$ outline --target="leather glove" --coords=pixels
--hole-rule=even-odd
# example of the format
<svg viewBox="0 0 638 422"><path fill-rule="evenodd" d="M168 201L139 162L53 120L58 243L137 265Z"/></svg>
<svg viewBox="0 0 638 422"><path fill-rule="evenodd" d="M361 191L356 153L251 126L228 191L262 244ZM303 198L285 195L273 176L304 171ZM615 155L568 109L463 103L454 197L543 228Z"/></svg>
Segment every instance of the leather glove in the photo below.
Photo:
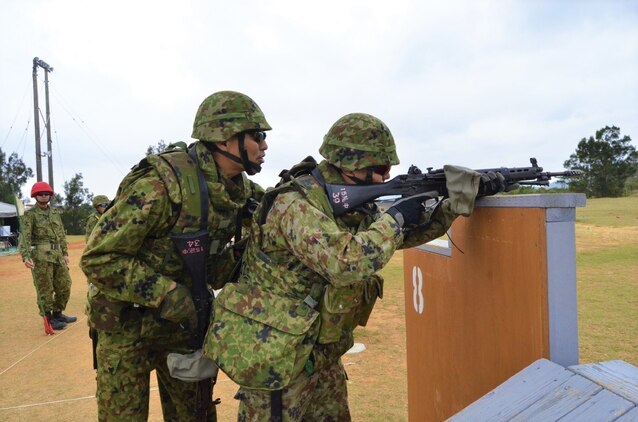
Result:
<svg viewBox="0 0 638 422"><path fill-rule="evenodd" d="M198 324L195 306L191 296L191 292L185 287L178 284L177 287L167 293L162 302L160 308L160 317L169 321L182 325L184 328L192 331L196 329Z"/></svg>
<svg viewBox="0 0 638 422"><path fill-rule="evenodd" d="M481 179L480 179L478 195L481 196L487 196L496 194L502 192L506 189L504 176L498 172L490 172L486 173L481 173Z"/></svg>
<svg viewBox="0 0 638 422"><path fill-rule="evenodd" d="M422 193L402 198L394 202L386 212L392 216L399 225L401 227L415 225L419 223L425 209L423 203L427 200L432 198L432 193Z"/></svg>

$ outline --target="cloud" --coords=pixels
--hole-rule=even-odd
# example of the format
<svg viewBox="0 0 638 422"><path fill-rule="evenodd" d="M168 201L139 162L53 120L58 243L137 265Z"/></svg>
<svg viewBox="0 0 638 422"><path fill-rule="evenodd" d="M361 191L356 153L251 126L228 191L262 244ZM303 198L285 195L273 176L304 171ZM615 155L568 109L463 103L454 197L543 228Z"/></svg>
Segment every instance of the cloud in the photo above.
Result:
<svg viewBox="0 0 638 422"><path fill-rule="evenodd" d="M0 147L7 152L17 151L34 168L33 113L30 103L31 59L38 55L56 68L51 77L56 183L81 171L90 191L112 195L125 172L142 157L147 147L161 141L190 140L192 120L199 103L212 92L231 89L246 93L258 102L274 130L268 135L269 147L264 171L255 179L268 186L276 182L279 171L312 154L319 159L318 149L325 131L343 114L358 111L376 115L386 122L395 136L402 162L396 171L405 171L410 163L438 167L450 162L474 167L523 166L534 155L547 170L559 170L580 139L607 125L618 125L624 134L638 135L638 8L630 1L454 1L444 2L404 0L307 3L289 0L220 2L198 1L114 1L101 4L76 0L35 1L7 0L1 13Z"/></svg>

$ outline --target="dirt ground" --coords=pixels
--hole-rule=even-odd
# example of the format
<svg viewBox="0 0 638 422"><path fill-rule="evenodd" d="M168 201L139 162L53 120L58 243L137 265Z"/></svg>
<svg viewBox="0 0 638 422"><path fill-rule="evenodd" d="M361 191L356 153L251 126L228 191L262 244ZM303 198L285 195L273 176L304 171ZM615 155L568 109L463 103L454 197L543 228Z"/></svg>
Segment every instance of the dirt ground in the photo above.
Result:
<svg viewBox="0 0 638 422"><path fill-rule="evenodd" d="M33 284L29 270L24 267L18 254L0 257L0 408L0 421L97 421L97 408L95 400L95 375L92 365L91 347L84 309L87 286L85 277L77 264L85 243L77 237L70 240L71 275L73 282L72 295L65 314L78 316L78 321L52 336L44 336L42 320L38 315ZM351 411L354 421L407 421L407 391L405 345L405 324L403 307L402 254L397 253L386 270L392 275L386 278L384 299L378 302L367 326L356 330L356 341L365 344L366 350L358 354L348 355L343 359L349 376L348 385ZM223 400L218 409L219 421L236 421L237 403L233 398L238 386L221 374L213 394ZM155 378L153 374L149 421L161 421L162 417Z"/></svg>

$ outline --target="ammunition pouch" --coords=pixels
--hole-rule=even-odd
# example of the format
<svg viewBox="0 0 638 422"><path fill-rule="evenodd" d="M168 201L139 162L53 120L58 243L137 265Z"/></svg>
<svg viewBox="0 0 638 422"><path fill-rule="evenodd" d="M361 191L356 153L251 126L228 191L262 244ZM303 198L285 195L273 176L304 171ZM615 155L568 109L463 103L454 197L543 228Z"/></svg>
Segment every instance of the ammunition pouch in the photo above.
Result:
<svg viewBox="0 0 638 422"><path fill-rule="evenodd" d="M320 305L321 325L318 341L321 344L329 344L339 341L345 333L352 332L358 325L365 326L376 301L377 297L382 297L382 287L383 279L375 274L363 282L354 283L350 285L338 287L329 284L326 288Z"/></svg>
<svg viewBox="0 0 638 422"><path fill-rule="evenodd" d="M319 313L303 302L274 294L266 290L243 284L227 284L215 301L214 318L210 325L204 346L204 354L215 361L219 367L235 382L243 387L265 390L278 390L284 388L299 374L303 371L314 346Z"/></svg>
<svg viewBox="0 0 638 422"><path fill-rule="evenodd" d="M365 281L363 302L356 317L357 325L362 326L366 326L368 319L376 302L377 298L383 298L383 285L384 279L380 276L375 274Z"/></svg>
<svg viewBox="0 0 638 422"><path fill-rule="evenodd" d="M337 342L326 344L317 344L313 349L310 359L312 363L311 365L306 365L306 371L310 376L313 373L318 372L338 361L354 344L353 332L349 332L344 334Z"/></svg>

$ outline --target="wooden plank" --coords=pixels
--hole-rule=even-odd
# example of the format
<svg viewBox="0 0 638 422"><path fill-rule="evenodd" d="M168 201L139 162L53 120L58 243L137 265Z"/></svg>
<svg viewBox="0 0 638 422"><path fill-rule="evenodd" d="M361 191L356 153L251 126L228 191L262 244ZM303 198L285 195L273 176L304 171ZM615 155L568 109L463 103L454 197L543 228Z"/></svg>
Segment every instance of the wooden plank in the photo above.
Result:
<svg viewBox="0 0 638 422"><path fill-rule="evenodd" d="M541 399L547 394L557 389L575 376L572 372L546 359L539 359L510 378L496 388L449 419L448 422L503 421L508 421Z"/></svg>
<svg viewBox="0 0 638 422"><path fill-rule="evenodd" d="M614 360L597 363L572 366L568 367L568 369L591 380L637 405L638 405L638 367L621 360Z"/></svg>
<svg viewBox="0 0 638 422"><path fill-rule="evenodd" d="M581 376L575 375L559 386L555 386L554 390L547 392L538 400L515 416L511 421L524 422L533 420L540 421L556 421L589 400L603 389L601 386ZM596 420L594 419L588 418L588 420Z"/></svg>
<svg viewBox="0 0 638 422"><path fill-rule="evenodd" d="M615 422L638 422L638 407L634 407L634 408L625 414L618 418Z"/></svg>
<svg viewBox="0 0 638 422"><path fill-rule="evenodd" d="M603 389L593 397L579 406L571 412L560 419L560 422L580 422L584 421L609 422L614 421L635 407L633 403L607 390Z"/></svg>
<svg viewBox="0 0 638 422"><path fill-rule="evenodd" d="M456 219L450 236L461 251L453 247L450 257L414 249L404 250L404 256L409 420L414 422L429 421L442 421L460 411L536 360L549 357L549 329L547 305L547 263L545 210L533 208L476 209L471 218Z"/></svg>

